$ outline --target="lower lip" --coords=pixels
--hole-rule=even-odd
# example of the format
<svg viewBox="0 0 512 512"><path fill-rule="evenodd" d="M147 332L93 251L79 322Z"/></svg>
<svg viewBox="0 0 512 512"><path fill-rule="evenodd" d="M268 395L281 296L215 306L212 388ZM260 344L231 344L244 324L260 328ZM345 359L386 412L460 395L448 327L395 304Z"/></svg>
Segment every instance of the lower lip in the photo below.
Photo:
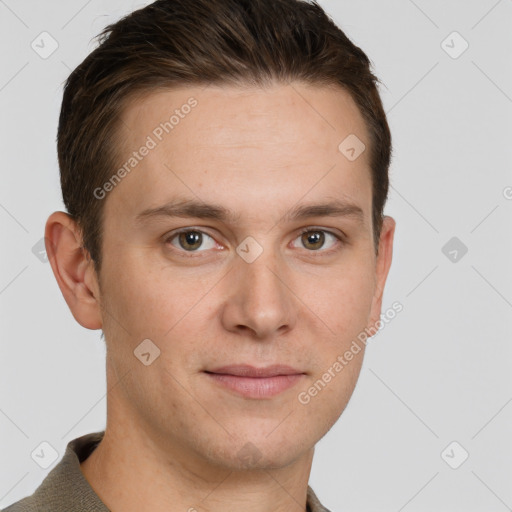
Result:
<svg viewBox="0 0 512 512"><path fill-rule="evenodd" d="M292 387L305 375L303 374L280 375L269 377L253 377L237 376L226 374L207 373L208 376L224 387L236 392L241 395L247 398L260 399L269 398L279 394Z"/></svg>

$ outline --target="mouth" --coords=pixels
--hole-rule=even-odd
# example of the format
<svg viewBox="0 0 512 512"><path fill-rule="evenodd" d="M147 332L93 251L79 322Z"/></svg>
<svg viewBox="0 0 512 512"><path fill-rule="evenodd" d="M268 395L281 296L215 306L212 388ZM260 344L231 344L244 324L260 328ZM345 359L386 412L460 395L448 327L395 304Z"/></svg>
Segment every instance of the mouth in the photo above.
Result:
<svg viewBox="0 0 512 512"><path fill-rule="evenodd" d="M275 365L259 368L248 365L230 365L203 372L218 385L246 398L259 399L271 398L289 389L298 383L306 374L301 371L286 365Z"/></svg>

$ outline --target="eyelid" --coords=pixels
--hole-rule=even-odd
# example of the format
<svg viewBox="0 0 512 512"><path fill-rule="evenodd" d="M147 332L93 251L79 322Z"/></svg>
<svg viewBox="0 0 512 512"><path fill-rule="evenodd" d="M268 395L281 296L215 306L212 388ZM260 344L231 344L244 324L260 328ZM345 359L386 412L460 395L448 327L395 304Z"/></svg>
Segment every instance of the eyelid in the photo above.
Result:
<svg viewBox="0 0 512 512"><path fill-rule="evenodd" d="M319 226L312 225L314 226L308 226L304 228L301 228L299 234L303 234L307 232L323 231L328 233L343 241L348 237L341 230Z"/></svg>

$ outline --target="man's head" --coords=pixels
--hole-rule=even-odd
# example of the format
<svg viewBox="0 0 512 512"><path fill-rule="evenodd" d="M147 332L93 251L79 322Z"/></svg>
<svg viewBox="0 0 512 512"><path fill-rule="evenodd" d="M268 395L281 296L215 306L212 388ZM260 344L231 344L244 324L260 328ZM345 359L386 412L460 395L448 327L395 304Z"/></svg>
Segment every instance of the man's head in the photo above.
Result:
<svg viewBox="0 0 512 512"><path fill-rule="evenodd" d="M360 371L364 346L340 368L340 358L352 347L359 334L379 320L383 289L391 261L394 221L381 215L387 194L390 134L366 56L335 27L317 5L293 0L160 0L106 30L110 34L71 76L65 90L58 140L64 199L71 218L58 211L49 218L46 231L52 250L50 261L68 305L81 326L104 331L108 353L107 370L111 386L120 381L110 396L107 429L142 431L149 450L165 448L179 460L205 461L226 468L255 467L281 467L310 455L313 445L330 429L349 401ZM257 381L253 373L256 367L278 375ZM301 393L316 386L308 401L300 400Z"/></svg>

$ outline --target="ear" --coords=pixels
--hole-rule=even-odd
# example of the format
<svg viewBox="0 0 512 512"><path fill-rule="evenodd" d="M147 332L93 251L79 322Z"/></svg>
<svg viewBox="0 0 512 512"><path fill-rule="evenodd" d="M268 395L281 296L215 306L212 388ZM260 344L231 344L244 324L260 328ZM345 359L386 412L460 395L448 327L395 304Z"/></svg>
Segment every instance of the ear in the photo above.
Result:
<svg viewBox="0 0 512 512"><path fill-rule="evenodd" d="M67 213L59 211L51 214L48 219L45 228L45 244L49 262L64 298L74 317L79 324L89 329L100 329L102 325L98 279L92 262L87 251L82 246L82 241L80 231L75 221Z"/></svg>
<svg viewBox="0 0 512 512"><path fill-rule="evenodd" d="M378 253L376 259L375 276L376 280L375 290L371 308L370 323L367 327L369 328L375 325L380 318L382 305L382 301L384 289L389 270L391 265L393 248L393 242L396 224L393 218L385 216L383 220L380 236Z"/></svg>

